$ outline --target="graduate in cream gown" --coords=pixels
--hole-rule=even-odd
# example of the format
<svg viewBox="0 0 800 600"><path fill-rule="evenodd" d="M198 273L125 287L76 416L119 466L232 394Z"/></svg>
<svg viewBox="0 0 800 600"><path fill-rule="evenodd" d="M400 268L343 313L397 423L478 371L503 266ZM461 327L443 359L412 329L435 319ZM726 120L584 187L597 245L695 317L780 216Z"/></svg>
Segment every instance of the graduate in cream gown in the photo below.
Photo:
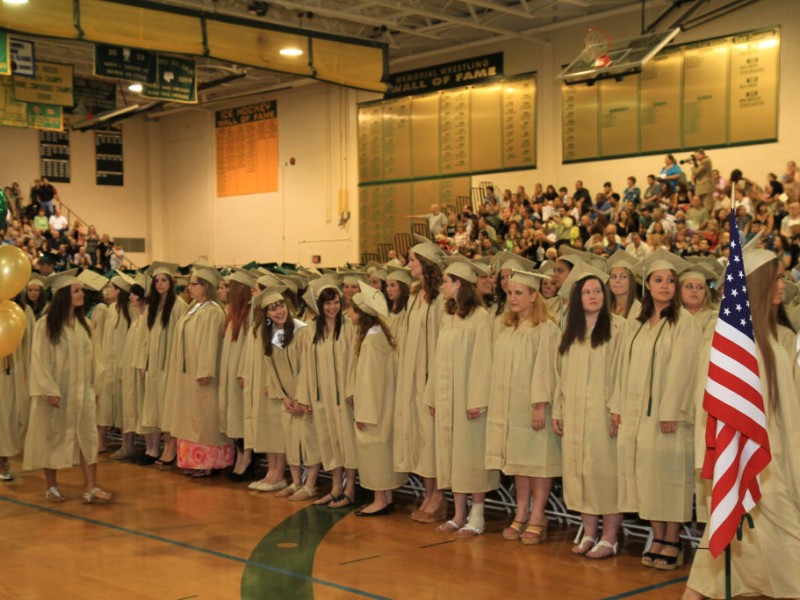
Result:
<svg viewBox="0 0 800 600"><path fill-rule="evenodd" d="M75 276L75 269L52 276L50 282L53 298L47 315L38 321L35 328L32 345L30 380L31 405L29 423L25 442L24 469L44 469L47 485L46 500L59 503L66 499L57 487L56 470L70 467L79 462L82 467L86 488L83 498L85 504L110 501L112 495L97 486L97 458L96 397L93 385L93 358L92 329L82 311L84 294L81 283Z"/></svg>
<svg viewBox="0 0 800 600"><path fill-rule="evenodd" d="M425 402L434 418L435 428L437 485L439 489L451 489L454 497L455 513L452 519L436 528L439 533L454 533L458 537L470 537L482 534L484 529L484 508L485 494L499 486L499 471L487 469L485 464L486 444L486 414L492 377L492 320L483 306L475 285L479 269L475 264L459 256L447 258L442 291L447 305L442 319L428 386L425 392ZM471 509L467 515L467 496L471 496Z"/></svg>
<svg viewBox="0 0 800 600"><path fill-rule="evenodd" d="M646 288L641 316L626 323L615 392L610 407L613 425L618 428L619 510L623 512L638 512L640 517L651 522L654 538L651 548L641 559L645 566L671 571L682 563L683 557L679 536L681 525L692 518L692 499L694 483L693 438L694 407L689 393L694 383L703 335L698 323L679 303L678 274L689 266L687 262L664 250L657 250L646 258L642 267Z"/></svg>
<svg viewBox="0 0 800 600"><path fill-rule="evenodd" d="M608 408L615 386L616 367L625 319L612 313L610 307L611 293L606 286L609 275L584 264L573 269L562 288L571 287L566 327L559 346L557 362L558 380L552 415L554 430L562 439L564 501L569 509L580 512L584 529L581 541L572 548L571 553L593 559L607 558L618 554L618 532L623 516L618 512L616 431L612 426ZM600 514L603 518L603 531L600 539L598 528Z"/></svg>
<svg viewBox="0 0 800 600"><path fill-rule="evenodd" d="M267 288L255 300L264 310L261 334L262 346L254 350L265 356L266 364L266 376L267 402L276 403L281 406L281 422L285 452L285 458L290 470L292 481L288 486L285 481L269 482L273 487L266 490L256 487L262 491L277 491L276 496L298 501L308 500L318 496L316 483L320 468L321 459L314 429L313 416L297 399L298 380L311 340L311 328L301 321L293 319L284 298L276 288ZM302 480L302 465L307 469L306 481Z"/></svg>
<svg viewBox="0 0 800 600"><path fill-rule="evenodd" d="M25 313L26 323L23 338L11 354L0 359L0 481L10 481L14 479L9 470L9 458L18 455L22 450L30 410L29 377L31 346L35 322L35 317L32 308L19 297L17 301Z"/></svg>
<svg viewBox="0 0 800 600"><path fill-rule="evenodd" d="M389 314L383 293L362 283L360 292L354 296L350 310L350 320L354 326L353 379L352 387L356 433L356 458L359 468L359 477L361 486L374 492L373 501L356 512L358 517L376 517L393 513L393 502L392 491L405 483L407 474L394 472L392 451L393 419L393 403L395 395L395 375L396 363L392 339L385 320Z"/></svg>
<svg viewBox="0 0 800 600"><path fill-rule="evenodd" d="M135 366L139 369L144 381L144 396L139 417L141 427L157 429L164 432L164 444L163 453L159 459L159 433L145 434L146 452L140 459L140 464L152 464L157 462L163 465L172 465L176 459L176 449L174 441L164 425L163 420L166 404L171 401L166 398L166 388L168 365L176 326L188 309L186 302L175 294L175 275L178 265L171 263L153 262L148 269L147 274L152 280L148 290L146 330L142 338L144 345L143 351L137 353Z"/></svg>
<svg viewBox="0 0 800 600"><path fill-rule="evenodd" d="M795 426L800 420L800 405L792 375L792 364L775 335L777 304L781 301L783 282L779 274L779 261L772 252L765 250L744 251L744 260L764 407L771 454L771 461L760 474L761 499L751 512L753 527L744 526L741 541L734 536L731 542L732 597L755 595L773 598L800 598L800 579L797 574L797 566L800 561L800 464L797 459L800 454L800 430ZM724 554L714 559L708 549L708 534L706 530L695 554L684 599L725 598L725 577ZM705 481L709 507L711 486L709 481ZM695 434L705 438L705 428ZM702 396L697 393L696 401L702 404Z"/></svg>
<svg viewBox="0 0 800 600"><path fill-rule="evenodd" d="M508 308L507 296L508 294L508 281L513 271L528 272L534 271L536 266L534 262L508 251L503 251L493 257L493 262L496 266L497 272L497 295L498 305L491 313L493 321L493 339L496 339L505 326L506 315Z"/></svg>
<svg viewBox="0 0 800 600"><path fill-rule="evenodd" d="M167 385L167 392L173 399L173 416L170 428L173 437L177 438L177 462L179 467L188 470L193 477L204 477L233 463L234 450L229 438L219 430L218 389L221 347L225 313L216 301L216 290L222 277L214 267L195 265L189 280L189 288L193 302L189 309L176 326L170 361Z"/></svg>
<svg viewBox="0 0 800 600"><path fill-rule="evenodd" d="M705 331L709 324L716 319L718 312L712 308L710 291L707 284L707 280L713 280L717 276L710 272L701 264L694 264L680 275L679 279L680 287L680 297L682 306L696 319L702 331Z"/></svg>
<svg viewBox="0 0 800 600"><path fill-rule="evenodd" d="M418 509L412 512L411 518L420 522L431 523L446 519L447 504L444 496L436 486L436 462L433 418L423 400L435 351L443 308L441 292L442 272L440 263L444 255L439 248L424 238L410 249L408 265L412 276L419 280L412 289L407 310L401 328L401 336L398 348L397 385L394 407L394 470L399 473L415 473L424 480L425 495Z"/></svg>
<svg viewBox="0 0 800 600"><path fill-rule="evenodd" d="M389 309L389 316L386 320L395 343L399 344L403 331L402 327L405 322L405 317L409 298L411 283L411 275L408 269L401 267L389 267L388 270L386 284L387 288L386 293Z"/></svg>
<svg viewBox="0 0 800 600"><path fill-rule="evenodd" d="M618 250L607 260L607 268L609 276L608 289L611 295L611 312L625 319L636 319L641 311L641 304L637 297L637 289L634 268L638 262L634 256L623 250Z"/></svg>
<svg viewBox="0 0 800 600"><path fill-rule="evenodd" d="M319 450L323 469L331 472L332 487L330 492L314 502L314 505L341 508L354 504L357 462L355 442L355 421L352 401L347 402L347 380L351 363L352 325L343 319L341 297L337 287L332 283L321 279L311 283L304 298L308 306L316 315L309 328L313 331L313 338L305 356L298 383L297 399L313 416L314 432Z"/></svg>
<svg viewBox="0 0 800 600"><path fill-rule="evenodd" d="M92 340L94 355L94 385L98 398L96 419L99 427L98 432L98 451L101 455L107 451L107 430L113 423L112 409L110 399L107 403L101 396L101 392L106 386L106 382L113 379L108 365L108 361L103 352L103 342L107 325L110 320L111 314L106 303L105 290L110 280L94 271L85 268L78 276L78 280L83 284L84 292L84 311L87 318L92 327L93 335Z"/></svg>
<svg viewBox="0 0 800 600"><path fill-rule="evenodd" d="M122 388L120 374L121 359L131 320L128 294L130 289L131 279L118 274L114 276L105 291L106 299L111 302L106 319L100 350L103 360L104 376L98 384L98 433L101 447L103 446L109 427L122 428ZM126 444L113 454L112 458L128 457L133 451L133 439L128 439Z"/></svg>
<svg viewBox="0 0 800 600"><path fill-rule="evenodd" d="M270 391L267 386L267 376L270 366L267 362L262 338L263 322L266 318L266 307L261 300L282 300L281 292L284 287L272 287L270 293L260 293L253 298L254 312L253 323L246 334L245 345L237 374L243 390L244 447L247 452L267 454L268 470L264 478L250 484L249 489L268 492L279 491L287 487L287 483L285 479L286 455L282 422L283 404L279 398L270 397ZM262 278L258 279L261 286Z"/></svg>
<svg viewBox="0 0 800 600"><path fill-rule="evenodd" d="M123 443L118 456L111 456L117 458L132 458L134 454L134 443L136 434L142 435L159 432L155 429L141 427L139 418L144 394L144 381L141 377L140 372L135 366L138 357L144 348L143 336L146 329L146 308L144 284L144 276L138 276L130 286L129 297L129 308L131 316L131 325L128 330L119 365L119 375L122 391L122 421Z"/></svg>
<svg viewBox="0 0 800 600"><path fill-rule="evenodd" d="M255 275L243 269L234 269L227 279L226 286L228 301L224 308L226 314L222 343L218 386L219 431L235 441L236 449L236 461L229 477L232 481L243 481L248 478L254 467L251 449L244 446L245 428L244 405L244 391L238 376L251 323L253 289L256 283Z"/></svg>
<svg viewBox="0 0 800 600"><path fill-rule="evenodd" d="M555 396L556 375L555 360L560 330L554 322L539 291L540 283L546 281L543 276L530 272L513 270L508 283L508 298L509 310L504 316L503 327L494 342L494 363L487 421L486 468L499 469L505 474L514 477L517 507L513 523L503 531L503 538L510 541L520 540L528 546L543 542L547 536L547 520L545 512L554 477L562 475L560 440L550 426L551 404Z"/></svg>

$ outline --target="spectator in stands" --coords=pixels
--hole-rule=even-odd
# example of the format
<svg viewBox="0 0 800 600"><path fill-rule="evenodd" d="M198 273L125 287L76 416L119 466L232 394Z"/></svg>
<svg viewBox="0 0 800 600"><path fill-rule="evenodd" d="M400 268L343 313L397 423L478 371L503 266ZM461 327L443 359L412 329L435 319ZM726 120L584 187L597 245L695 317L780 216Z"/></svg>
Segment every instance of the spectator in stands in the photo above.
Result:
<svg viewBox="0 0 800 600"><path fill-rule="evenodd" d="M775 218L767 209L767 204L762 202L758 204L755 213L748 225L752 226L753 223L757 223L760 225L759 229L764 231L764 236L772 235L775 227ZM750 227L746 226L743 230L748 234ZM788 238L792 236L784 236ZM749 220L749 215L746 215Z"/></svg>
<svg viewBox="0 0 800 600"><path fill-rule="evenodd" d="M79 267L84 268L88 268L92 266L91 257L88 253L85 246L81 246L78 250L73 256L72 264Z"/></svg>
<svg viewBox="0 0 800 600"><path fill-rule="evenodd" d="M42 177L41 184L38 194L40 201L40 206L44 208L47 216L50 217L54 212L53 199L60 201L57 190L49 181L47 177Z"/></svg>
<svg viewBox="0 0 800 600"><path fill-rule="evenodd" d="M41 207L42 199L42 184L40 179L36 179L33 186L30 189L29 195L29 199L33 214L38 214L39 208Z"/></svg>
<svg viewBox="0 0 800 600"><path fill-rule="evenodd" d="M611 256L616 250L624 249L621 238L617 234L617 226L613 224L609 224L605 230L605 236L603 242L604 251L607 256Z"/></svg>
<svg viewBox="0 0 800 600"><path fill-rule="evenodd" d="M651 252L651 248L646 244L642 240L640 233L635 232L631 234L631 242L626 246L625 250L640 260L646 258Z"/></svg>
<svg viewBox="0 0 800 600"><path fill-rule="evenodd" d="M490 185L485 187L485 194L483 200L484 203L489 203L492 199L497 202L497 198L495 194L494 187Z"/></svg>
<svg viewBox="0 0 800 600"><path fill-rule="evenodd" d="M575 182L575 191L572 197L573 201L579 206L582 213L586 211L591 203L591 196L588 190L583 187L583 183L580 179Z"/></svg>
<svg viewBox="0 0 800 600"><path fill-rule="evenodd" d="M39 208L37 216L33 220L33 228L40 233L45 234L49 229L50 225L47 217L44 208Z"/></svg>
<svg viewBox="0 0 800 600"><path fill-rule="evenodd" d="M692 156L693 165L692 170L692 180L694 184L695 192L700 198L702 206L710 213L713 208L713 199L712 194L714 190L714 182L712 174L712 162L703 149L698 149Z"/></svg>
<svg viewBox="0 0 800 600"><path fill-rule="evenodd" d="M49 218L49 227L58 233L59 237L67 232L69 228L68 220L62 213L60 207L56 206L53 213Z"/></svg>
<svg viewBox="0 0 800 600"><path fill-rule="evenodd" d="M696 230L704 227L709 219L709 214L706 208L702 206L700 196L696 194L692 196L690 208L686 212L686 219L689 229Z"/></svg>
<svg viewBox="0 0 800 600"><path fill-rule="evenodd" d="M636 205L640 204L641 198L641 193L640 189L636 185L636 177L630 175L627 179L627 186L623 194L623 199L625 203L632 202Z"/></svg>
<svg viewBox="0 0 800 600"><path fill-rule="evenodd" d="M677 184L683 177L683 173L679 166L676 163L674 156L671 154L666 154L664 161L664 167L661 169L658 181L662 182L666 182L669 184L671 191L674 191Z"/></svg>
<svg viewBox="0 0 800 600"><path fill-rule="evenodd" d="M595 197L595 202L591 205L590 212L590 216L593 222L600 216L602 216L608 219L613 211L613 207L608 198L602 193L597 193Z"/></svg>
<svg viewBox="0 0 800 600"><path fill-rule="evenodd" d="M432 204L430 213L415 215L410 215L406 218L420 218L426 221L430 234L431 238L435 238L435 236L441 233L445 233L448 223L447 216L442 212L439 204L435 203Z"/></svg>
<svg viewBox="0 0 800 600"><path fill-rule="evenodd" d="M647 176L647 186L641 203L651 209L653 209L658 206L660 194L661 194L661 186L655 175L651 174Z"/></svg>
<svg viewBox="0 0 800 600"><path fill-rule="evenodd" d="M97 246L97 259L94 264L105 271L109 271L109 264L110 252L113 246L113 245L108 234L102 234L101 240Z"/></svg>

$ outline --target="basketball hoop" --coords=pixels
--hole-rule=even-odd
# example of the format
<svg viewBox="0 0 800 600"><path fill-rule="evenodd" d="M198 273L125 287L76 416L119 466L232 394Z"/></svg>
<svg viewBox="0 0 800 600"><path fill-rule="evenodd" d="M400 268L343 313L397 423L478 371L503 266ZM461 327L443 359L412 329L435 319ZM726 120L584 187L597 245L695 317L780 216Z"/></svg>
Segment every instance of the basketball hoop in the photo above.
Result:
<svg viewBox="0 0 800 600"><path fill-rule="evenodd" d="M593 27L588 29L584 37L584 52L588 58L594 61L594 67L606 67L611 64L611 60L608 54L611 48L611 37L604 29Z"/></svg>

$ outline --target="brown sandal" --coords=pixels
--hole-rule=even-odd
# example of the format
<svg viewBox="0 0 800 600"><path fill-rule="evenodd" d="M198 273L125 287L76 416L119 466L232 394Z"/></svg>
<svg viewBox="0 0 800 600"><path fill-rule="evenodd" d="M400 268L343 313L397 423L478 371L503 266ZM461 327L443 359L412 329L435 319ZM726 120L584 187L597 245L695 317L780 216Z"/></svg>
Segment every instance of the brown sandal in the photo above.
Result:
<svg viewBox="0 0 800 600"><path fill-rule="evenodd" d="M527 545L537 545L545 541L547 538L548 520L546 519L543 523L539 525L528 523L526 530L521 534L520 539L521 543Z"/></svg>
<svg viewBox="0 0 800 600"><path fill-rule="evenodd" d="M523 533L529 524L525 521L513 521L511 525L507 527L503 530L502 535L503 539L509 541L516 541L520 540L522 532Z"/></svg>

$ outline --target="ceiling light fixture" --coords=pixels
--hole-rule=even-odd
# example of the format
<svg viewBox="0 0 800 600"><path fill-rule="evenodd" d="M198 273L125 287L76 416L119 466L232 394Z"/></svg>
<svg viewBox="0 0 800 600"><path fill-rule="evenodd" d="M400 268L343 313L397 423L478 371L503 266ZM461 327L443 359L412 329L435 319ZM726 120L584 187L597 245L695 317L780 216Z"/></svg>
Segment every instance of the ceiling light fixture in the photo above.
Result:
<svg viewBox="0 0 800 600"><path fill-rule="evenodd" d="M128 89L133 92L137 93L141 93L143 90L143 85L140 83L133 83L129 85Z"/></svg>
<svg viewBox="0 0 800 600"><path fill-rule="evenodd" d="M303 51L301 49L293 47L288 47L280 50L280 55L288 57L297 57L303 55Z"/></svg>
<svg viewBox="0 0 800 600"><path fill-rule="evenodd" d="M29 0L3 0L3 3L11 5L18 5L27 4Z"/></svg>

